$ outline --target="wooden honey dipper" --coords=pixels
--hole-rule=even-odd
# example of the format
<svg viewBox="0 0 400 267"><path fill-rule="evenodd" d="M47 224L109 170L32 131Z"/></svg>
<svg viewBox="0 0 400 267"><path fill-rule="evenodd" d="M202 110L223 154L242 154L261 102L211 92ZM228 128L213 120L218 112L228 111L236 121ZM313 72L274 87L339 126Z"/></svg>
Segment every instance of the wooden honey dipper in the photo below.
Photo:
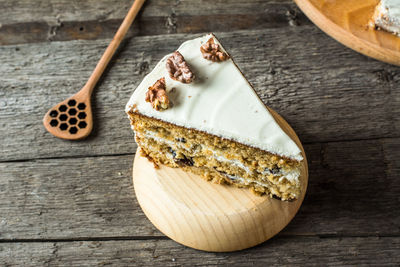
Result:
<svg viewBox="0 0 400 267"><path fill-rule="evenodd" d="M119 28L110 44L108 46L90 77L87 82L79 92L54 106L46 113L43 119L43 123L48 132L59 138L71 140L75 140L84 138L88 136L92 130L93 126L93 119L91 107L91 95L95 86L111 59L116 50L126 34L128 30L142 6L145 0L135 0L129 11Z"/></svg>

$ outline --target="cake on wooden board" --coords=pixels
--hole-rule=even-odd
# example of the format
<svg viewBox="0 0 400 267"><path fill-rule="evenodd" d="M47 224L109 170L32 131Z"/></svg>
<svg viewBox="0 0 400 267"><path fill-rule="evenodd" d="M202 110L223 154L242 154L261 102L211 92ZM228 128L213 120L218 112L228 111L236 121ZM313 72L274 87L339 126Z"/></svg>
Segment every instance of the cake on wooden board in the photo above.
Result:
<svg viewBox="0 0 400 267"><path fill-rule="evenodd" d="M135 139L143 155L156 164L161 164L195 173L210 181L251 188L254 192L285 200L295 200L300 194L300 166L304 163L301 151L294 141L283 131L225 50L214 35L210 34L184 43L175 52L164 57L137 87L126 106L126 111L131 121L132 128L135 132Z"/></svg>
<svg viewBox="0 0 400 267"><path fill-rule="evenodd" d="M374 26L378 29L381 29L392 33L396 35L400 36L400 0L381 0L375 9L375 11L371 23Z"/></svg>

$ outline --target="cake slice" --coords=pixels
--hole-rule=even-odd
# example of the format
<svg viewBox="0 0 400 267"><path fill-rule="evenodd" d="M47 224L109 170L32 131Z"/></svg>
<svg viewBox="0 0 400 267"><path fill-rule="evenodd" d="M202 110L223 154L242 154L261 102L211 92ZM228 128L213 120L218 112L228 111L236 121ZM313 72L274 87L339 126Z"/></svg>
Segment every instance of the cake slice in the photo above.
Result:
<svg viewBox="0 0 400 267"><path fill-rule="evenodd" d="M379 4L376 6L374 14L371 23L375 28L384 30L392 33L396 35L400 36L400 0L381 0Z"/></svg>
<svg viewBox="0 0 400 267"><path fill-rule="evenodd" d="M143 80L133 93L126 107L135 135L135 139L143 155L155 163L192 172L210 181L251 188L255 192L286 200L292 200L300 196L300 170L303 160L301 151L294 141L283 131L214 35L210 34L196 39L184 42L177 51L164 57Z"/></svg>

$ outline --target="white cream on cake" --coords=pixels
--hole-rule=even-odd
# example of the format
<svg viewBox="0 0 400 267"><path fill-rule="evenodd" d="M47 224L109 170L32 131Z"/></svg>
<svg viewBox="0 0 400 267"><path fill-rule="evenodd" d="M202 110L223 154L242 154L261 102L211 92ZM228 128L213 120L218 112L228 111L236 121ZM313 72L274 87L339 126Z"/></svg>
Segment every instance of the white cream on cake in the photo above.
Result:
<svg viewBox="0 0 400 267"><path fill-rule="evenodd" d="M204 59L200 51L200 46L212 37L221 47L224 52L223 47L212 34L184 42L178 50L183 56L197 78L192 83L186 84L171 79L166 68L166 60L170 55L165 56L143 80L132 95L126 107L127 112L134 107L136 111L144 115L185 127L195 129L224 138L232 140L276 154L281 156L300 161L303 159L300 149L290 137L283 131L257 95L251 86L231 59L217 63ZM145 101L145 96L148 89L161 77L165 77L167 93L172 104L168 110L160 111L153 109L150 103Z"/></svg>
<svg viewBox="0 0 400 267"><path fill-rule="evenodd" d="M372 23L376 26L382 29L400 36L400 0L381 0L375 10Z"/></svg>

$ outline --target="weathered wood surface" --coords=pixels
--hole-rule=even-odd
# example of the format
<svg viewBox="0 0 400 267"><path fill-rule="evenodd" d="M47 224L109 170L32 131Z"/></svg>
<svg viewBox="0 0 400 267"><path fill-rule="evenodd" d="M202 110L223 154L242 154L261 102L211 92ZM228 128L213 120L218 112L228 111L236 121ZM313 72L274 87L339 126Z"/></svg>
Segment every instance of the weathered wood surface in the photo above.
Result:
<svg viewBox="0 0 400 267"><path fill-rule="evenodd" d="M42 265L87 266L112 264L117 266L233 265L241 266L254 265L315 265L353 265L399 266L400 214L398 207L400 191L400 68L367 58L340 45L312 25L290 0L179 1L148 0L128 35L135 36L124 43L94 94L95 130L88 139L78 142L63 141L53 137L44 130L40 120L49 107L75 92L84 84L133 0L110 1L106 0L72 1L66 0L0 0L0 68L0 265ZM309 188L304 203L295 219L276 237L264 244L241 252L217 254L201 252L183 247L166 238L152 226L141 210L132 191L131 168L136 146L123 108L133 90L163 55L172 51L184 40L192 38L199 32L216 32L264 101L288 120L304 143L310 166Z"/></svg>
<svg viewBox="0 0 400 267"><path fill-rule="evenodd" d="M118 238L127 237L148 237L161 235L151 224L143 214L133 193L131 174L133 155L119 156L51 159L18 162L0 163L0 215L0 240L51 239ZM400 213L398 209L398 198L400 194L400 184L398 180L400 169L400 138L363 141L337 142L305 145L305 149L309 162L309 186L307 195L299 213L281 235L354 236L400 236Z"/></svg>
<svg viewBox="0 0 400 267"><path fill-rule="evenodd" d="M230 31L248 29L259 29L275 27L284 27L290 25L311 24L292 1L284 0L275 1L271 0L265 1L261 0L251 1L235 0L228 3L224 1L202 0L179 1L148 0L143 11L134 24L130 31L129 35L151 35L167 33L191 33L213 31ZM0 0L0 7L2 14L0 21L0 44L11 44L50 41L56 41L80 39L88 39L111 38L126 14L133 0L118 1L118 5L110 4L109 0L74 1L64 0L38 0L34 2L23 0L10 1L6 0Z"/></svg>
<svg viewBox="0 0 400 267"><path fill-rule="evenodd" d="M369 59L343 47L311 25L297 28L270 29L218 34L265 103L280 113L298 133L301 140L306 143L391 137L399 137L400 129L400 77L400 68ZM0 113L0 135L4 139L0 144L0 161L55 157L101 155L134 153L135 147L128 121L124 114L124 106L135 88L162 56L176 49L182 41L195 36L178 34L134 38L127 42L114 60L112 66L94 93L94 133L84 142L69 142L56 139L46 132L41 123L43 115L51 106L76 92L85 82L107 44L105 40L58 42L0 47ZM56 143L57 151L53 150Z"/></svg>
<svg viewBox="0 0 400 267"><path fill-rule="evenodd" d="M36 265L47 266L181 266L398 266L400 262L400 239L387 237L380 238L374 237L321 238L315 237L304 237L300 238L286 237L276 237L268 242L251 249L232 253L208 253L186 248L170 240L138 240L104 241L53 242L35 243L22 243L0 244L0 254L4 254L0 259L0 265L5 266L15 265L26 266Z"/></svg>

